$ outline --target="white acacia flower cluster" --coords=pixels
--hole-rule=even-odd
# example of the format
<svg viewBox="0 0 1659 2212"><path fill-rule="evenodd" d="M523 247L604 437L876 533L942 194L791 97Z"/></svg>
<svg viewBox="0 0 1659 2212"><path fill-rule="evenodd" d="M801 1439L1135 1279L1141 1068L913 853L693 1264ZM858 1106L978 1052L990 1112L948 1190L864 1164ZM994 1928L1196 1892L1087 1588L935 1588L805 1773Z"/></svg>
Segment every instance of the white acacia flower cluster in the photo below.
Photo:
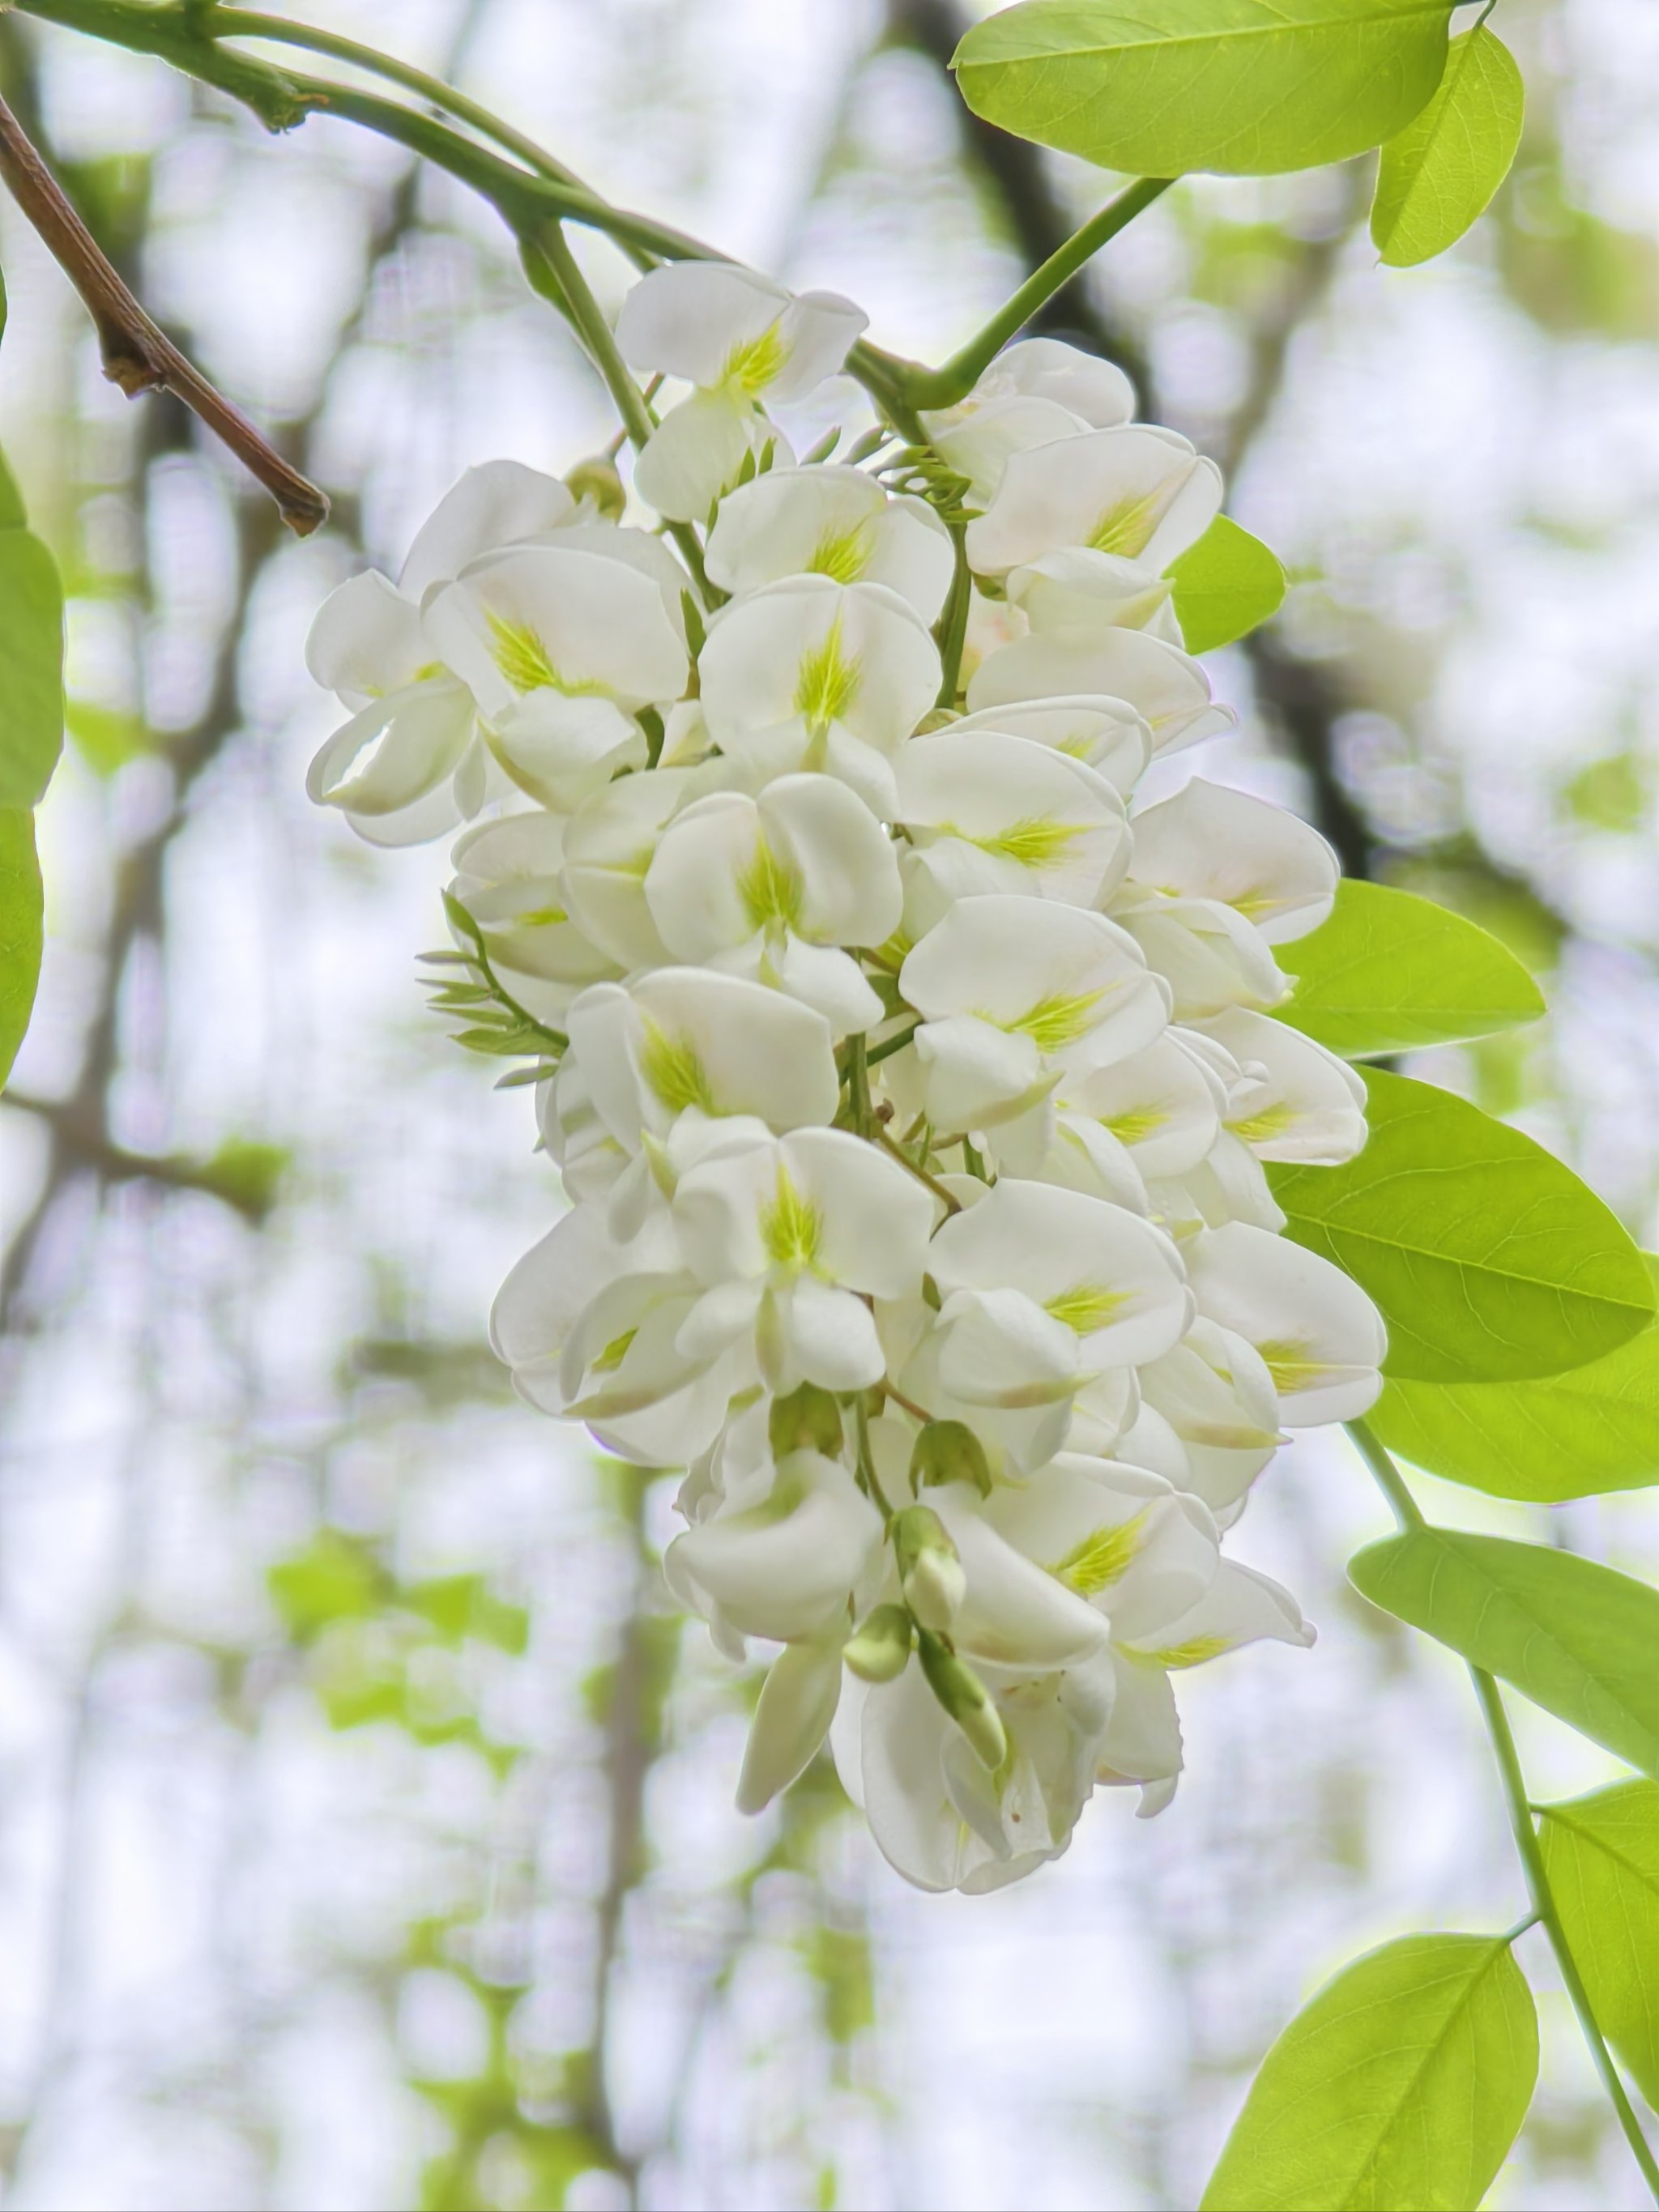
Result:
<svg viewBox="0 0 1659 2212"><path fill-rule="evenodd" d="M1170 1802L1182 1761L1171 1675L1256 1638L1312 1641L1294 1600L1220 1547L1285 1431L1358 1415L1377 1391L1382 1324L1350 1279L1282 1237L1264 1161L1341 1162L1364 1143L1363 1091L1347 1067L1270 1016L1286 987L1272 951L1328 914L1337 863L1313 830L1255 798L1198 779L1136 807L1147 766L1230 723L1176 627L1166 569L1218 512L1218 473L1180 436L1135 422L1120 372L1052 340L1012 345L963 404L923 421L927 441L798 465L766 409L837 372L864 319L839 298L788 295L738 269L683 264L645 276L623 306L617 339L630 365L689 385L638 456L633 485L706 570L706 586L598 471L602 502L510 462L472 471L420 532L398 583L358 577L318 617L311 665L354 712L313 763L311 790L380 842L431 837L505 799L455 847L455 885L514 1002L556 1034L538 1108L573 1206L511 1273L495 1309L494 1340L526 1396L639 1464L690 1466L667 1578L729 1654L774 1645L738 1793L755 1810L799 1773L825 1739L892 1865L924 1888L988 1889L1059 1854L1097 1783L1138 1784L1145 1814Z"/></svg>

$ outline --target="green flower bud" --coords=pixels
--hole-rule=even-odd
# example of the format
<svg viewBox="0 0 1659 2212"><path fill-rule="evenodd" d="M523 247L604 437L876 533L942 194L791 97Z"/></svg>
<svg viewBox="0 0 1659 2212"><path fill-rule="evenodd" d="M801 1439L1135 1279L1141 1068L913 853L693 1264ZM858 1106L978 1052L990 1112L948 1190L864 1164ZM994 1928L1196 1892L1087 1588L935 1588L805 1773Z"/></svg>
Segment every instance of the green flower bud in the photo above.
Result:
<svg viewBox="0 0 1659 2212"><path fill-rule="evenodd" d="M626 495L620 474L612 460L602 454L580 461L566 474L563 481L575 499L591 501L606 520L620 520L625 510Z"/></svg>
<svg viewBox="0 0 1659 2212"><path fill-rule="evenodd" d="M904 1607L889 1602L875 1608L842 1651L844 1662L860 1679L871 1683L886 1683L897 1678L908 1662L912 1644L912 1620Z"/></svg>
<svg viewBox="0 0 1659 2212"><path fill-rule="evenodd" d="M913 1615L922 1626L934 1630L948 1629L966 1595L966 1579L957 1550L942 1522L931 1508L921 1505L905 1509L894 1517L891 1532L902 1588Z"/></svg>
<svg viewBox="0 0 1659 2212"><path fill-rule="evenodd" d="M805 1382L786 1397L775 1399L769 1413L769 1436L774 1458L780 1461L798 1449L811 1449L828 1457L837 1457L842 1447L843 1431L841 1410L832 1395L817 1386Z"/></svg>
<svg viewBox="0 0 1659 2212"><path fill-rule="evenodd" d="M979 1678L948 1646L941 1638L925 1629L919 1632L918 1649L924 1674L939 1704L961 1729L982 1765L994 1774L1006 1758L1008 1747L1006 1732L996 1706Z"/></svg>
<svg viewBox="0 0 1659 2212"><path fill-rule="evenodd" d="M915 1490L961 1480L973 1483L981 1496L989 1496L994 1484L983 1446L969 1427L958 1420L931 1420L918 1434L910 1463L911 1483Z"/></svg>

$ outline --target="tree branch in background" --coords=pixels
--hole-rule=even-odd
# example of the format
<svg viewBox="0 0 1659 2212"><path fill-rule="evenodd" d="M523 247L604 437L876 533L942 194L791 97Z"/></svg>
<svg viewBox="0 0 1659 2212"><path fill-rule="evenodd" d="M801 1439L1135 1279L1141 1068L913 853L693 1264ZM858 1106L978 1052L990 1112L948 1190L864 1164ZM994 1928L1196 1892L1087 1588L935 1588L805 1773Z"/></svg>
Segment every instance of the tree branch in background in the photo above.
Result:
<svg viewBox="0 0 1659 2212"><path fill-rule="evenodd" d="M323 493L289 464L160 330L102 252L9 107L0 100L0 170L15 199L84 300L97 330L106 375L129 396L163 388L179 398L274 497L289 529L303 538L326 520L330 504Z"/></svg>

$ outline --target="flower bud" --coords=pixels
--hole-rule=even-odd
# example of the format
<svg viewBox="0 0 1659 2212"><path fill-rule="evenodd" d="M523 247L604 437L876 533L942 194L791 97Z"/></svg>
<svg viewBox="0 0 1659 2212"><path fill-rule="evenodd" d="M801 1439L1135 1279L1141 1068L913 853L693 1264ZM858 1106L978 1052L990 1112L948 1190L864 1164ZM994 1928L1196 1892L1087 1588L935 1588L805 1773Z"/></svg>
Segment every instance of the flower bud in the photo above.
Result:
<svg viewBox="0 0 1659 2212"><path fill-rule="evenodd" d="M844 1437L840 1408L831 1394L811 1383L804 1383L788 1395L773 1400L769 1419L769 1436L774 1459L780 1461L798 1449L811 1449L830 1459L839 1455Z"/></svg>
<svg viewBox="0 0 1659 2212"><path fill-rule="evenodd" d="M988 1497L994 1486L983 1445L970 1428L958 1420L931 1420L918 1434L910 1462L910 1478L914 1490L960 1480L971 1482L981 1496Z"/></svg>
<svg viewBox="0 0 1659 2212"><path fill-rule="evenodd" d="M626 495L620 475L613 461L604 454L589 457L571 468L562 481L576 500L590 500L605 519L620 520L625 510Z"/></svg>
<svg viewBox="0 0 1659 2212"><path fill-rule="evenodd" d="M908 1611L899 1604L889 1603L877 1607L842 1650L843 1662L863 1680L878 1685L896 1680L908 1663L912 1641L912 1621Z"/></svg>
<svg viewBox="0 0 1659 2212"><path fill-rule="evenodd" d="M919 1653L924 1674L941 1706L961 1729L978 1759L993 1773L1002 1765L1008 1750L1006 1731L995 1705L977 1674L952 1652L941 1638L923 1628L918 1637Z"/></svg>
<svg viewBox="0 0 1659 2212"><path fill-rule="evenodd" d="M896 1515L891 1528L897 1567L906 1600L917 1622L928 1630L946 1630L960 1607L966 1595L966 1579L957 1549L939 1516L930 1508L915 1505Z"/></svg>

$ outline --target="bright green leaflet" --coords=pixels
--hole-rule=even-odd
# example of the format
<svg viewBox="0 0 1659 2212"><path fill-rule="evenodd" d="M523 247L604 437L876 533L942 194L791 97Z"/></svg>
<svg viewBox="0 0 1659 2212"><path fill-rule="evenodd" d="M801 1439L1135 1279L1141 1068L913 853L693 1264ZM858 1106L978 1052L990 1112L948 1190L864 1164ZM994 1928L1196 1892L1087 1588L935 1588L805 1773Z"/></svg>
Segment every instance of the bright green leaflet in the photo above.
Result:
<svg viewBox="0 0 1659 2212"><path fill-rule="evenodd" d="M1265 2058L1201 2201L1204 2212L1474 2212L1507 2154L1529 2106L1539 2069L1534 2001L1503 1937L1446 1934L1404 1936L1362 1956L1323 1988L1286 2028Z"/></svg>
<svg viewBox="0 0 1659 2212"><path fill-rule="evenodd" d="M1508 173L1520 141L1525 94L1520 71L1502 40L1482 25L1451 42L1442 82L1425 108L1382 149L1370 231L1385 264L1402 267L1419 264L1446 250L1477 221Z"/></svg>
<svg viewBox="0 0 1659 2212"><path fill-rule="evenodd" d="M1352 879L1340 884L1334 912L1316 931L1275 950L1279 964L1297 981L1293 996L1276 1011L1277 1018L1345 1057L1356 1058L1494 1035L1545 1012L1544 998L1526 968L1501 941L1468 919L1413 894Z"/></svg>
<svg viewBox="0 0 1659 2212"><path fill-rule="evenodd" d="M1425 1527L1370 1546L1349 1562L1350 1579L1370 1601L1455 1650L1478 1668L1498 1675L1582 1733L1650 1774L1659 1773L1659 1593L1629 1577L1557 1548Z"/></svg>
<svg viewBox="0 0 1659 2212"><path fill-rule="evenodd" d="M1448 1091L1381 1071L1365 1070L1370 1139L1358 1158L1341 1167L1270 1166L1272 1191L1288 1216L1288 1235L1352 1274L1376 1302L1389 1328L1388 1376L1440 1382L1498 1382L1556 1374L1607 1352L1643 1329L1655 1312L1655 1287L1641 1254L1614 1216L1568 1168L1532 1140Z"/></svg>
<svg viewBox="0 0 1659 2212"><path fill-rule="evenodd" d="M1655 1323L1602 1358L1553 1378L1504 1384L1443 1385L1391 1381L1366 1420L1384 1443L1421 1468L1490 1494L1547 1504L1659 1483L1659 1323ZM1649 1269L1659 1285L1659 1259L1648 1255Z"/></svg>
<svg viewBox="0 0 1659 2212"><path fill-rule="evenodd" d="M1174 585L1173 605L1188 652L1200 654L1236 641L1269 618L1283 601L1287 580L1281 563L1267 546L1225 515L1218 515L1198 541L1172 563L1167 572Z"/></svg>
<svg viewBox="0 0 1659 2212"><path fill-rule="evenodd" d="M7 1079L28 1023L38 982L43 947L42 884L35 848L33 817L27 809L0 808L0 1085Z"/></svg>
<svg viewBox="0 0 1659 2212"><path fill-rule="evenodd" d="M1650 2106L1659 2112L1659 1786L1635 1780L1545 1809L1540 1841L1560 1918L1597 2018Z"/></svg>
<svg viewBox="0 0 1659 2212"><path fill-rule="evenodd" d="M1344 159L1395 137L1427 102L1439 82L1446 55L1451 0L1026 0L974 27L959 45L953 64L961 93L973 112L1013 133L1122 172L1165 177L1192 170L1271 174Z"/></svg>

